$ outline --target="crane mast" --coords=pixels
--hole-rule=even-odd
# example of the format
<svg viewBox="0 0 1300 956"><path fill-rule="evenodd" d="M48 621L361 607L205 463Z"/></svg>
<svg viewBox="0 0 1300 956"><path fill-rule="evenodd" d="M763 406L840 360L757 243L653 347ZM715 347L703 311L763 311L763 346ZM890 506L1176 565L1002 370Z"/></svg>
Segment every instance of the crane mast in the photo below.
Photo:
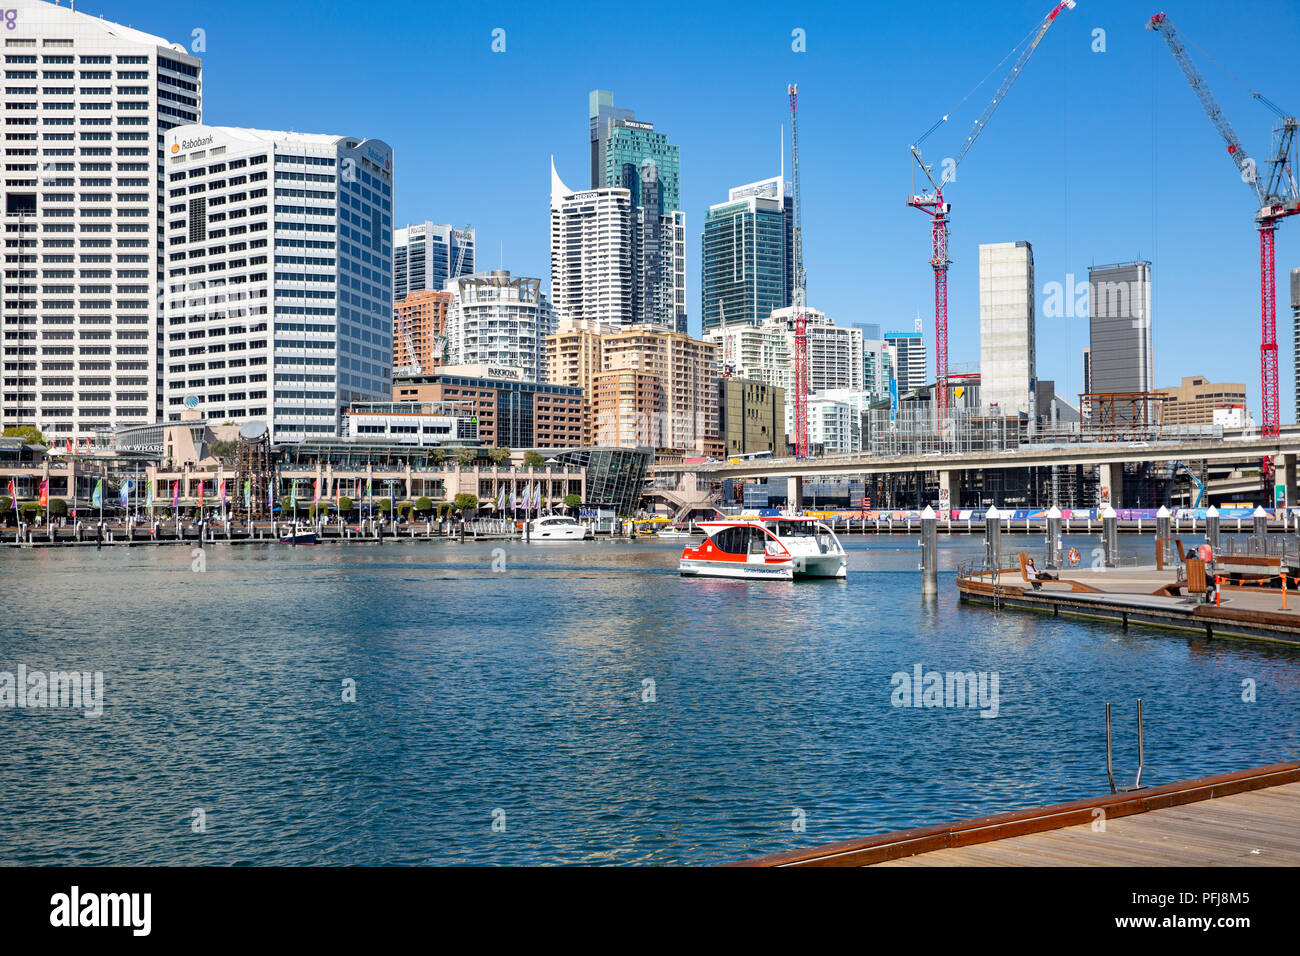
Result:
<svg viewBox="0 0 1300 956"><path fill-rule="evenodd" d="M1274 149L1267 178L1262 179L1255 162L1248 154L1219 106L1208 85L1188 53L1174 25L1164 13L1157 13L1147 22L1147 28L1162 35L1206 114L1224 141L1228 153L1243 180L1251 190L1256 204L1255 218L1260 250L1261 345L1260 350L1261 376L1262 435L1266 440L1280 435L1280 389L1276 332L1275 248L1276 230L1282 218L1300 213L1300 195L1293 172L1297 121L1257 93L1251 94L1281 117L1281 125L1275 130ZM1274 464L1271 456L1265 459L1263 471L1266 478L1271 478Z"/></svg>
<svg viewBox="0 0 1300 956"><path fill-rule="evenodd" d="M796 456L801 459L807 457L809 452L808 396L809 390L809 379L806 304L806 279L803 264L797 110L797 85L790 85L788 89L791 129L793 214L793 270L794 341L795 443Z"/></svg>
<svg viewBox="0 0 1300 956"><path fill-rule="evenodd" d="M932 230L932 256L930 261L934 274L936 389L936 425L940 435L947 434L949 404L948 385L948 316L947 271L951 261L948 257L948 227L951 205L944 200L943 189L955 176L956 167L965 157L1014 83L1019 78L1033 53L1061 12L1076 7L1076 0L1059 0L1035 30L1029 42L974 125L951 163L947 163L938 182L922 159L919 144L949 119L946 114L930 128L911 149L914 159L932 186L932 191L907 197L907 204L931 216Z"/></svg>

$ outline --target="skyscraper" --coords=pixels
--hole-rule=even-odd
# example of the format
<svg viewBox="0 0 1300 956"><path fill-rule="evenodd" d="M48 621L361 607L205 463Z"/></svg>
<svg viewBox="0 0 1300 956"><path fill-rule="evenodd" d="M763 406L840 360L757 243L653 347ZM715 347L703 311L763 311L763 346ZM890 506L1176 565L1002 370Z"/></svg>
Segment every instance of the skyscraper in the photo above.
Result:
<svg viewBox="0 0 1300 956"><path fill-rule="evenodd" d="M166 419L177 420L188 399L213 420L263 418L276 441L338 435L342 411L356 400L387 400L392 394L392 149L379 140L343 136L190 125L169 132L166 170L171 186L168 224Z"/></svg>
<svg viewBox="0 0 1300 956"><path fill-rule="evenodd" d="M448 279L475 273L475 230L459 230L447 224L437 224L427 221L395 229L393 243L393 280L395 301L400 302L414 291L442 291Z"/></svg>
<svg viewBox="0 0 1300 956"><path fill-rule="evenodd" d="M556 330L553 314L538 278L512 277L508 270L495 271L451 279L446 289L454 298L448 313L446 332L451 364L482 364L523 370L526 381L545 382L545 337Z"/></svg>
<svg viewBox="0 0 1300 956"><path fill-rule="evenodd" d="M757 325L774 311L792 305L793 281L792 200L781 176L730 189L728 201L710 206L702 233L701 285L703 330L711 329L722 322Z"/></svg>
<svg viewBox="0 0 1300 956"><path fill-rule="evenodd" d="M1089 267L1090 383L1092 393L1119 393L1152 392L1154 385L1150 306L1150 262L1145 260Z"/></svg>
<svg viewBox="0 0 1300 956"><path fill-rule="evenodd" d="M50 3L17 0L5 32L6 95L2 104L6 174L2 213L6 238L6 290L0 304L4 364L0 401L0 426L32 424L54 439L88 436L95 430L156 422L162 413L163 335L155 277L164 273L169 259L160 238L167 211L167 177L163 171L163 133L175 126L198 122L201 115L201 61L166 39Z"/></svg>
<svg viewBox="0 0 1300 956"><path fill-rule="evenodd" d="M927 380L927 355L923 337L920 332L886 331L884 341L892 351L893 371L899 393L926 386ZM889 384L886 378L886 389Z"/></svg>
<svg viewBox="0 0 1300 956"><path fill-rule="evenodd" d="M685 287L685 222L680 206L680 169L679 148L669 143L666 134L656 131L652 123L635 121L633 111L613 107L613 93L596 90L589 94L592 171L592 189L621 188L629 191L633 213L633 247L631 263L634 282L634 321L638 324L655 324L686 333Z"/></svg>
<svg viewBox="0 0 1300 956"><path fill-rule="evenodd" d="M985 407L996 406L1001 415L1035 414L1036 360L1033 251L1029 242L1017 241L979 245L980 340L980 380L981 402Z"/></svg>
<svg viewBox="0 0 1300 956"><path fill-rule="evenodd" d="M552 304L559 320L588 321L618 326L629 325L634 321L633 240L633 210L630 191L619 188L599 189L577 192L569 189L559 178L551 159L550 238Z"/></svg>

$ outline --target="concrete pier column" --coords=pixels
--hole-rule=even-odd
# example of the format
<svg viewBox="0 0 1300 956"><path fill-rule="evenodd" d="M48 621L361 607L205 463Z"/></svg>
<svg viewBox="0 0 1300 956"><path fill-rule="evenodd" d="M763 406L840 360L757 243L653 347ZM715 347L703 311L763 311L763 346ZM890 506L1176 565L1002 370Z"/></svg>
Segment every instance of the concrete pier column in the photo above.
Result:
<svg viewBox="0 0 1300 956"><path fill-rule="evenodd" d="M1046 514L1047 526L1046 534L1047 538L1048 553L1047 568L1061 568L1061 558L1062 540L1061 529L1062 523L1061 510L1054 505Z"/></svg>
<svg viewBox="0 0 1300 956"><path fill-rule="evenodd" d="M939 513L947 512L960 509L959 494L959 485L955 479L957 474L949 470L940 470L937 474L939 493ZM949 520L951 515L945 515Z"/></svg>
<svg viewBox="0 0 1300 956"><path fill-rule="evenodd" d="M1220 516L1217 508L1212 505L1206 510L1206 540L1213 552L1217 556L1220 544Z"/></svg>
<svg viewBox="0 0 1300 956"><path fill-rule="evenodd" d="M1123 462L1112 462L1100 465L1101 479L1100 484L1109 490L1110 497L1109 504L1117 508L1123 507L1122 499L1123 481ZM1106 502L1102 501L1098 506L1102 508L1106 507Z"/></svg>
<svg viewBox="0 0 1300 956"><path fill-rule="evenodd" d="M787 478L787 506L790 510L795 511L800 510L802 506L802 492L803 476L792 475Z"/></svg>
<svg viewBox="0 0 1300 956"><path fill-rule="evenodd" d="M1102 511L1104 563L1106 567L1116 567L1118 562L1118 519L1117 514L1113 506L1108 506Z"/></svg>
<svg viewBox="0 0 1300 956"><path fill-rule="evenodd" d="M999 568L1001 564L1001 546L1000 542L1001 528L1000 513L995 505L990 505L985 514L986 561L989 568Z"/></svg>
<svg viewBox="0 0 1300 956"><path fill-rule="evenodd" d="M1292 453L1280 455L1280 467L1277 473L1281 479L1280 483L1285 485L1285 500L1281 505L1288 508L1298 501L1297 489L1297 455Z"/></svg>
<svg viewBox="0 0 1300 956"><path fill-rule="evenodd" d="M937 577L937 522L935 510L927 504L922 513L921 520L922 576L922 596L934 596L938 594Z"/></svg>

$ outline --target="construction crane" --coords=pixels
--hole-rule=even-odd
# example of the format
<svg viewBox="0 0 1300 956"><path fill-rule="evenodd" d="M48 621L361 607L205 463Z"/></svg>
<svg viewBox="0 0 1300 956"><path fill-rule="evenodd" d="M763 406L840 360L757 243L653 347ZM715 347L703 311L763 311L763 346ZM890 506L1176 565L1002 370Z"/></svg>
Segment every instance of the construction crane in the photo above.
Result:
<svg viewBox="0 0 1300 956"><path fill-rule="evenodd" d="M1280 430L1279 372L1276 336L1275 235L1280 219L1300 213L1300 193L1293 171L1297 121L1257 92L1251 94L1280 118L1280 125L1274 129L1272 158L1267 161L1268 169L1263 175L1244 148L1187 51L1175 27L1164 13L1156 13L1147 24L1147 29L1158 31L1164 38L1207 115L1225 143L1229 156L1256 201L1255 223L1259 234L1261 302L1261 374L1262 436L1266 439L1278 438ZM1274 464L1272 456L1267 456L1263 463L1263 477L1271 484Z"/></svg>
<svg viewBox="0 0 1300 956"><path fill-rule="evenodd" d="M792 167L793 245L794 367L795 417L795 449L798 460L809 455L809 433L808 410L809 378L806 306L806 278L803 266L797 110L797 85L788 85L791 132Z"/></svg>
<svg viewBox="0 0 1300 956"><path fill-rule="evenodd" d="M1075 7L1075 0L1060 0L1030 36L1029 42L970 131L964 143L953 158L945 161L941 178L936 181L929 166L921 159L920 144L947 121L949 116L945 115L933 124L911 148L912 155L933 188L932 192L910 195L906 204L930 215L932 228L932 252L931 265L934 272L936 375L936 425L941 435L946 433L949 403L947 383L948 375L948 307L947 303L948 225L951 206L944 198L944 186L955 178L956 168L965 157L1014 83L1018 79L1036 48L1061 12Z"/></svg>

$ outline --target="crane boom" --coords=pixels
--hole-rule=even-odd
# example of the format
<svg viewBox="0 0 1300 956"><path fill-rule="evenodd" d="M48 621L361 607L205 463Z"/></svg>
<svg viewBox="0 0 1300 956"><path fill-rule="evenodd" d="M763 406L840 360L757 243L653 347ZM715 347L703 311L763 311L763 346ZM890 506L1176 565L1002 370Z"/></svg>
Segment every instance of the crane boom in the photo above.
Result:
<svg viewBox="0 0 1300 956"><path fill-rule="evenodd" d="M967 154L1012 86L1017 80L1036 49L1060 13L1067 9L1073 9L1076 5L1076 0L1060 0L1054 8L1043 20L1034 33L1032 38L1000 85L995 94L973 126L965 141L954 157L954 162L945 169L941 185L951 180L955 175L955 169Z"/></svg>
<svg viewBox="0 0 1300 956"><path fill-rule="evenodd" d="M793 248L794 363L794 393L795 443L796 456L801 459L809 455L809 433L808 410L809 376L806 322L806 277L803 264L797 109L797 85L789 85L788 90L791 127L793 222L792 226Z"/></svg>
<svg viewBox="0 0 1300 956"><path fill-rule="evenodd" d="M1246 183L1263 206L1265 197L1259 182L1258 172L1255 162L1250 157L1217 102L1207 83L1188 53L1172 22L1164 13L1156 13L1148 22L1146 28L1157 31L1163 36L1189 84L1200 101L1203 109L1225 143L1228 153Z"/></svg>

